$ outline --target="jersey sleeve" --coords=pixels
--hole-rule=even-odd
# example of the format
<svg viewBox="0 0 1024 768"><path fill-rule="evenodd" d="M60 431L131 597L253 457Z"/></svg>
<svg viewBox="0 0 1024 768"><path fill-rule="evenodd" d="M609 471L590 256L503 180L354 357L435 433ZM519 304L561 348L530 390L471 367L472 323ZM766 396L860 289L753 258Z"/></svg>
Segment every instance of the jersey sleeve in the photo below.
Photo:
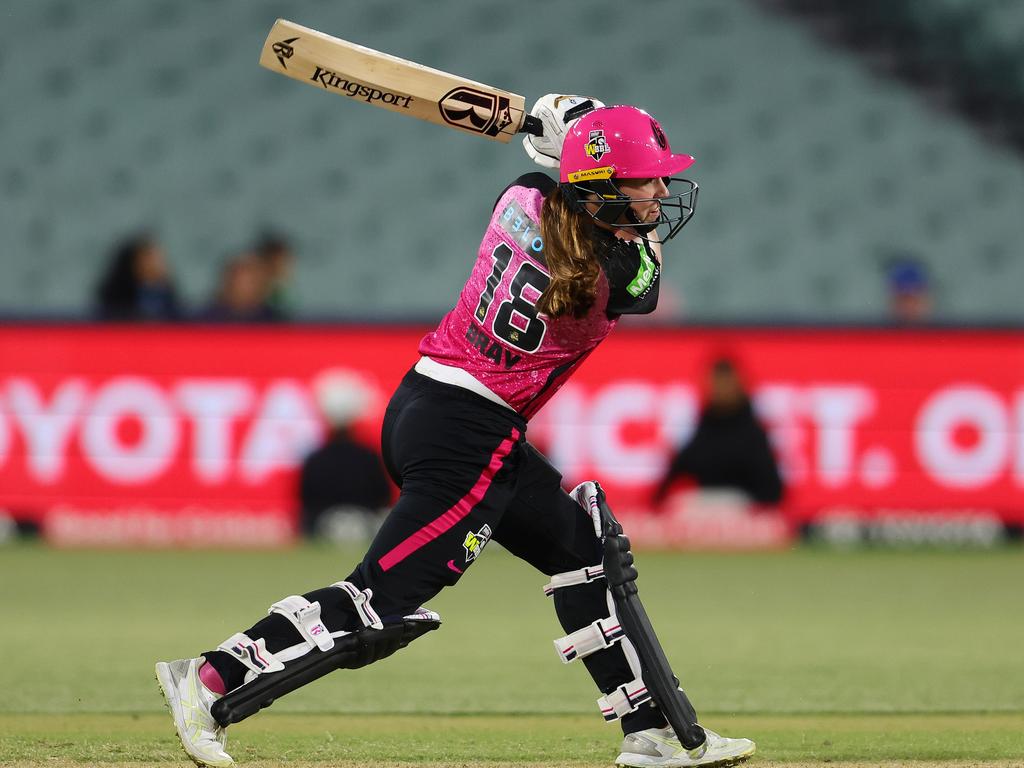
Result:
<svg viewBox="0 0 1024 768"><path fill-rule="evenodd" d="M660 283L660 265L654 257L650 249L641 242L628 242L616 240L608 246L603 264L609 285L609 297L606 311L610 317L627 314L647 314L654 311L658 302Z"/></svg>

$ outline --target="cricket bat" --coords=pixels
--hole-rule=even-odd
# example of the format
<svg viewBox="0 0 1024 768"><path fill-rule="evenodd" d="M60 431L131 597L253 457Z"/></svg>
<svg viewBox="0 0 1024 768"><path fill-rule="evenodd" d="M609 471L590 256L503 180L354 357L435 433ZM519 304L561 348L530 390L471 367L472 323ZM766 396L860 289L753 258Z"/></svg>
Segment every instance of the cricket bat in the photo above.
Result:
<svg viewBox="0 0 1024 768"><path fill-rule="evenodd" d="M517 133L524 132L543 135L541 121L525 112L523 96L428 67L337 38L279 18L270 31L262 50L259 63L265 68L324 90L395 112L506 143Z"/></svg>

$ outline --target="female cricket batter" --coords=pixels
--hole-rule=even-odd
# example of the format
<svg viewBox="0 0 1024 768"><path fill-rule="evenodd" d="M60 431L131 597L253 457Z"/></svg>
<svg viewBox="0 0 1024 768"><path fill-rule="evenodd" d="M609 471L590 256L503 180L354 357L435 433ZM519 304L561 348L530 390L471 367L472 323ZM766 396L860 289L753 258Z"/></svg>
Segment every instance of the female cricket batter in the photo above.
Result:
<svg viewBox="0 0 1024 768"><path fill-rule="evenodd" d="M595 567L602 560L589 505L596 486L586 482L569 494L561 488L561 476L526 439L527 422L613 329L622 315L649 313L656 307L661 269L661 241L673 238L694 213L696 184L674 177L694 162L690 155L674 154L657 120L634 106L595 107L591 99L551 95L539 99L532 112L545 124L545 135L524 140L528 152L539 164L560 169L560 184L539 171L519 178L501 193L481 243L476 264L454 308L420 344L420 359L402 381L385 412L382 433L383 457L402 494L362 561L345 581L276 602L265 618L198 657L157 664L157 675L187 754L200 766L229 766L233 761L224 750L226 733L210 711L219 698L269 672L293 672L360 632L418 620L437 622L437 615L420 607L443 588L458 583L491 538L553 579L547 591L568 637L555 642L565 662L580 657L603 695L598 702L606 720L620 719L625 736L617 762L625 766L719 765L743 760L755 751L751 740L725 738L705 729L706 742L697 749L684 748L646 692L635 651L610 609L607 586Z"/></svg>

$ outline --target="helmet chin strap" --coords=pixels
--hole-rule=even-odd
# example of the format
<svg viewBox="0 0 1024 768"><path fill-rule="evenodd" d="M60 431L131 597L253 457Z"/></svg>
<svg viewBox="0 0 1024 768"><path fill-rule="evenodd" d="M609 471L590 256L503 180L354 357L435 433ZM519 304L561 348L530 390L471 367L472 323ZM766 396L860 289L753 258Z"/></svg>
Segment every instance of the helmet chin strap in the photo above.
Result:
<svg viewBox="0 0 1024 768"><path fill-rule="evenodd" d="M639 238L649 244L661 243L660 239L655 240L647 236L652 232L662 223L663 216L659 214L658 220L651 223L645 223L641 221L630 204L622 215L629 222L623 224L608 221L594 216L594 221L616 232L620 231Z"/></svg>
<svg viewBox="0 0 1024 768"><path fill-rule="evenodd" d="M630 222L626 224L611 223L604 221L601 222L616 232L621 231L639 238L650 245L662 243L660 240L655 240L647 236L658 227L662 223L662 215L659 214L659 219L652 223L643 223L636 214L631 205L623 215Z"/></svg>
<svg viewBox="0 0 1024 768"><path fill-rule="evenodd" d="M654 229L656 225L641 225L638 227L632 225L614 226L615 230L621 230L633 235L649 245L661 244L660 240L653 239L648 236Z"/></svg>
<svg viewBox="0 0 1024 768"><path fill-rule="evenodd" d="M642 237L654 230L661 222L661 218L660 213L658 220L652 223L644 223L639 219L631 204L626 211L625 216L630 223L626 226L631 229L638 235Z"/></svg>

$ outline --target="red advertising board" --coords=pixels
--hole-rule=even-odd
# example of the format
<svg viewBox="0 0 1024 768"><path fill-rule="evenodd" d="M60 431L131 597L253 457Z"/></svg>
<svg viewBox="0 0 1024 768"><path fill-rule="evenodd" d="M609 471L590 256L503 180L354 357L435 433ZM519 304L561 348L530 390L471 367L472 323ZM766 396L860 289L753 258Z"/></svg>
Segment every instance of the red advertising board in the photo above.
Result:
<svg viewBox="0 0 1024 768"><path fill-rule="evenodd" d="M705 368L720 355L738 361L775 448L788 489L781 519L787 527L839 515L867 518L890 515L985 516L1016 524L1024 522L1024 332L717 329L621 329L611 336L531 423L529 436L565 473L567 485L593 477L601 480L616 510L643 532L652 490L676 445L692 431L700 406ZM290 539L295 515L294 487L297 464L324 434L312 393L316 377L338 367L359 373L379 396L360 433L373 444L388 395L415 359L422 328L312 327L207 327L17 326L0 329L0 508L42 523L52 540L68 544L124 542L271 545Z"/></svg>

